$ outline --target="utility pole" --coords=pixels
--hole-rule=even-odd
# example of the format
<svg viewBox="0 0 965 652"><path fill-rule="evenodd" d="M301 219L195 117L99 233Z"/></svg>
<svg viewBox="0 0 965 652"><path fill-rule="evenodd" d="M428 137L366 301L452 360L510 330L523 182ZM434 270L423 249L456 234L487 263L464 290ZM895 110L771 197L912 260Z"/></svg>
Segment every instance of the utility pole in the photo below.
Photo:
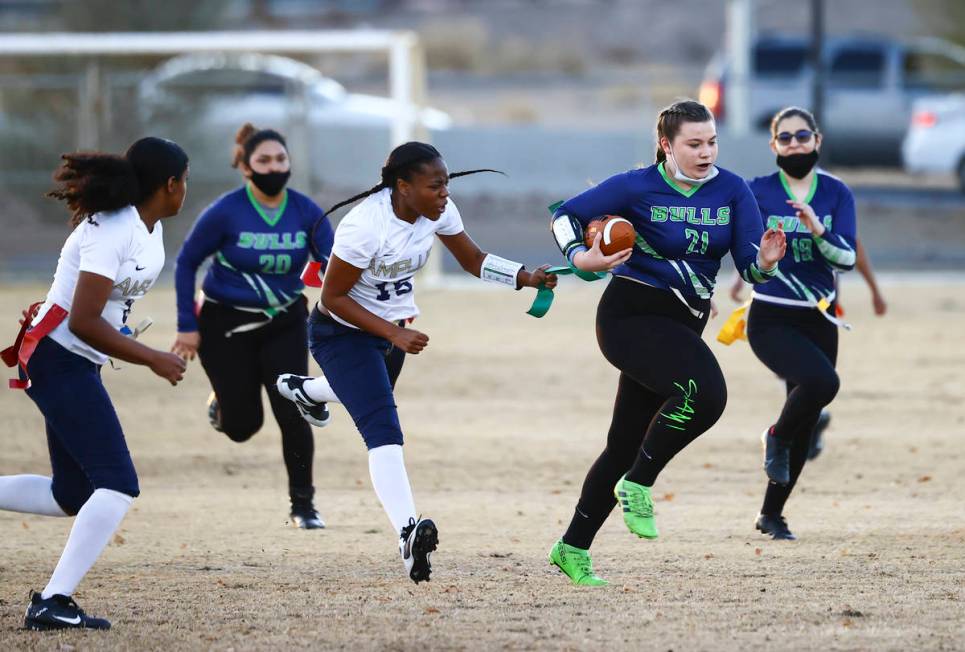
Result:
<svg viewBox="0 0 965 652"><path fill-rule="evenodd" d="M741 137L749 134L751 125L749 88L751 61L751 46L753 30L752 9L753 0L729 0L727 7L726 24L726 46L729 63L729 76L725 89L725 102L726 120L728 131L735 136Z"/></svg>
<svg viewBox="0 0 965 652"><path fill-rule="evenodd" d="M812 100L811 111L819 125L823 124L825 109L825 94L826 74L823 55L824 45L824 0L811 0L811 39L810 58L813 71L812 90Z"/></svg>

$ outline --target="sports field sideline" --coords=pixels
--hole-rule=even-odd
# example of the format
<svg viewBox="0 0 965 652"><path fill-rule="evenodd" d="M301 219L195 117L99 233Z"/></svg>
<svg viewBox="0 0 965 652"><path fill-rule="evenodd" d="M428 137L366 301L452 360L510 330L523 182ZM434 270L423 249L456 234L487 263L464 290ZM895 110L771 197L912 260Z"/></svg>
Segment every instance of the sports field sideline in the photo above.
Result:
<svg viewBox="0 0 965 652"><path fill-rule="evenodd" d="M42 586L61 552L70 521L0 512L0 640L4 649L393 649L843 649L960 649L965 647L965 462L965 302L961 285L933 279L923 284L883 283L891 312L883 319L873 317L863 285L845 283L844 304L855 331L842 333L839 369L842 381L823 455L807 467L785 513L799 542L764 540L752 528L764 486L758 436L780 409L784 389L741 342L730 347L712 343L728 381L729 404L722 420L670 465L655 486L660 540L638 541L613 514L593 545L594 562L611 586L601 589L574 588L545 558L572 512L584 473L603 445L617 377L596 347L592 320L601 285L564 284L550 314L540 321L524 315L533 293L479 292L455 289L420 291L418 328L431 337L427 351L408 359L396 392L407 438L406 458L419 510L435 519L441 535L431 583L415 585L405 577L389 525L370 486L364 447L345 411L335 406L332 426L316 432L316 503L329 528L306 533L287 524L287 490L277 427L272 421L248 444L236 445L211 429L205 416L206 380L196 361L182 384L174 389L142 367L103 371L138 467L142 492L113 542L78 589L78 600L90 611L111 613L112 632L33 633L20 630L29 589ZM1 473L49 472L41 415L26 396L0 391ZM132 319L155 318L145 341L166 348L174 338L174 291L158 288L138 303ZM0 292L0 341L13 340L19 309L43 294L44 288L23 286ZM704 336L711 341L723 318L718 316Z"/></svg>

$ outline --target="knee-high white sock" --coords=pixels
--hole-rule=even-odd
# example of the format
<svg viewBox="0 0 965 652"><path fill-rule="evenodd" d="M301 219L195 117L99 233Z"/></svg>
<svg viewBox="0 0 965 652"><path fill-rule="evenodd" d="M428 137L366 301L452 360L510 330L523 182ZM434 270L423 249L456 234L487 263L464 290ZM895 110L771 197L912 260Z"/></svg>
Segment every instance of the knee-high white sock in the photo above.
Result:
<svg viewBox="0 0 965 652"><path fill-rule="evenodd" d="M62 517L67 516L53 497L51 487L51 477L28 474L10 476L0 476L0 509L25 513Z"/></svg>
<svg viewBox="0 0 965 652"><path fill-rule="evenodd" d="M386 445L369 450L369 470L374 489L397 534L408 524L410 518L416 518L416 513L410 486L405 467L401 445Z"/></svg>
<svg viewBox="0 0 965 652"><path fill-rule="evenodd" d="M42 598L46 599L55 594L71 596L76 587L100 555L124 517L133 501L132 497L119 492L107 489L97 489L78 512L63 553L47 585L42 592Z"/></svg>
<svg viewBox="0 0 965 652"><path fill-rule="evenodd" d="M307 381L302 385L309 398L319 402L340 402L338 398L332 389L330 384L326 377L322 375Z"/></svg>

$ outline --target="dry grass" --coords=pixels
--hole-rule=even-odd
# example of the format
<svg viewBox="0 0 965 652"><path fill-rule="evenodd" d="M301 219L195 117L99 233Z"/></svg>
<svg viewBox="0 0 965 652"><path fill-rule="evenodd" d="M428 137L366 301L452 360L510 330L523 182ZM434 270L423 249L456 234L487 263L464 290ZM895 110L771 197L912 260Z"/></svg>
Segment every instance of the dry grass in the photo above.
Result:
<svg viewBox="0 0 965 652"><path fill-rule="evenodd" d="M433 338L426 353L407 361L398 396L407 437L407 458L419 509L436 520L442 534L432 582L416 586L404 578L391 531L368 483L365 451L345 412L336 407L334 425L317 432L316 475L319 506L330 527L322 532L301 532L287 526L285 481L277 429L273 422L245 446L233 444L207 426L203 406L208 384L196 363L184 385L172 390L140 368L105 372L141 476L142 493L115 540L79 588L78 599L91 612L113 618L111 633L36 634L19 630L28 589L43 586L62 548L70 522L0 512L0 637L4 649L496 649L950 649L964 645L963 609L962 434L965 429L965 307L960 286L890 289L891 314L883 321L870 316L863 290L851 285L844 292L855 332L842 335L842 384L824 455L807 469L786 513L800 542L763 541L751 528L764 485L756 436L778 411L783 390L742 344L727 348L714 343L729 383L730 403L722 421L671 464L656 486L661 540L646 543L629 535L616 515L606 524L593 549L597 568L612 584L601 590L575 589L546 563L545 554L571 514L585 470L603 444L616 376L596 350L592 322L598 287L569 284L548 317L539 321L523 315L529 296L503 292L422 291L419 327ZM8 390L0 395L4 447L0 474L47 471L41 416L25 396ZM146 338L156 346L171 344L173 293L156 289L136 310L157 322ZM16 309L39 291L23 288L0 293L5 339L11 337Z"/></svg>

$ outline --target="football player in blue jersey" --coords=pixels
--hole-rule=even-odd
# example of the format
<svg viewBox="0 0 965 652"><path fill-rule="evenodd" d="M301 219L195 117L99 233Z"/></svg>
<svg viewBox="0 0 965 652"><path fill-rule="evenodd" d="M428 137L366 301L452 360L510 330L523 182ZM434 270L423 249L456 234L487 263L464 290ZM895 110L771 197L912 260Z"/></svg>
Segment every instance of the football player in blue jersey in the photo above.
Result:
<svg viewBox="0 0 965 652"><path fill-rule="evenodd" d="M292 524L303 529L323 528L324 523L315 509L312 467L315 442L309 422L323 427L330 417L325 404L303 405L284 400L275 390L275 378L285 370L308 374L307 309L300 272L310 257L327 264L333 240L333 230L323 211L307 196L286 187L291 171L287 145L281 133L245 124L237 134L233 167L240 169L245 181L241 188L224 194L203 211L185 241L177 258L176 279L178 334L172 350L191 360L198 355L214 390L209 402L209 417L214 427L236 442L247 441L263 426L261 387L267 388L270 404L281 431L284 462L288 473ZM198 268L210 255L215 257L203 281L201 306L196 312L195 279Z"/></svg>
<svg viewBox="0 0 965 652"><path fill-rule="evenodd" d="M651 489L662 469L674 456L717 421L726 403L726 384L715 356L701 338L721 259L729 250L741 275L750 282L768 282L785 252L785 236L778 228L765 231L757 205L743 178L716 167L717 137L714 120L706 107L694 101L679 101L660 112L656 125L657 149L655 165L618 174L566 202L554 214L552 230L563 253L574 266L584 271L610 271L614 274L600 301L597 313L597 338L605 358L621 371L606 447L588 472L570 526L550 552L550 558L576 585L601 585L607 583L594 573L588 550L594 537L618 501L627 527L640 538L657 538ZM591 248L585 245L583 231L590 221L600 215L620 215L632 223L637 233L635 247L604 257L597 238Z"/></svg>
<svg viewBox="0 0 965 652"><path fill-rule="evenodd" d="M844 182L816 167L822 138L812 114L801 108L789 106L776 114L771 123L771 147L777 158L778 171L749 182L767 226L784 230L790 252L780 263L773 282L754 288L747 324L747 337L753 351L768 368L786 381L787 397L778 419L763 433L764 466L769 482L755 528L775 539L795 539L781 513L805 463L814 430L823 408L833 400L840 386L835 367L838 345L838 327L843 324L836 315L836 272L853 269L857 260L855 201Z"/></svg>

